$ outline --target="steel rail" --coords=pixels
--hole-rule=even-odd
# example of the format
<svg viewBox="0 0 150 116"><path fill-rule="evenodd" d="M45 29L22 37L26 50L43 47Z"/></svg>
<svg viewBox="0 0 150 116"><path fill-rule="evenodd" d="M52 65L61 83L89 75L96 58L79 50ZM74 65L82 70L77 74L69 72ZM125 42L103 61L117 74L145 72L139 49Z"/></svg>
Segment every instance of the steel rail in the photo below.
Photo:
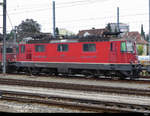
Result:
<svg viewBox="0 0 150 116"><path fill-rule="evenodd" d="M50 95L34 93L20 92L10 91L6 91L0 90L2 94L1 99L4 100L8 100L21 102L32 103L37 103L51 105L61 106L69 108L71 107L72 108L83 109L87 111L102 112L125 112L142 113L150 113L150 106L146 105L131 104L125 103L111 102L95 100L83 99L72 97L65 97L54 95Z"/></svg>
<svg viewBox="0 0 150 116"><path fill-rule="evenodd" d="M136 95L145 96L150 96L150 90L140 89L127 88L117 87L100 86L96 85L83 85L79 84L65 83L53 82L37 81L26 80L12 79L8 79L0 78L0 84L9 85L27 86L34 87L52 88L60 89L77 90L84 91L101 92L113 93L120 94Z"/></svg>
<svg viewBox="0 0 150 116"><path fill-rule="evenodd" d="M116 78L112 78L98 77L84 77L84 78L80 76L70 75L65 75L67 76L63 75L56 76L50 75L52 76L44 74L41 76L47 77L51 77L54 78L52 77L58 78L62 77L65 78L74 79L89 80L93 80L98 81L96 80L100 81L100 80L104 81L113 82L128 83L133 83L146 84L150 84L150 77L145 77L147 78L141 77L140 78L131 80L132 79L127 79L121 80ZM40 75L32 75L18 74L8 74L9 77L9 75L12 76L20 76L18 75L25 76L29 76L27 77L33 76L40 77Z"/></svg>

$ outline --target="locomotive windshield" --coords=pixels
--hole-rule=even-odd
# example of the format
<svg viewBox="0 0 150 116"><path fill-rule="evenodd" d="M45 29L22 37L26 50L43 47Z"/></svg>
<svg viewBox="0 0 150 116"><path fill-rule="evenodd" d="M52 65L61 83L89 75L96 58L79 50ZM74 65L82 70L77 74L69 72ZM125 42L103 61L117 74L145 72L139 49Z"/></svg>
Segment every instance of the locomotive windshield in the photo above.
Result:
<svg viewBox="0 0 150 116"><path fill-rule="evenodd" d="M129 41L125 42L121 42L121 52L127 52L134 53L134 46L133 42Z"/></svg>
<svg viewBox="0 0 150 116"><path fill-rule="evenodd" d="M127 52L129 52L133 53L134 51L134 47L132 42L131 41L127 41Z"/></svg>

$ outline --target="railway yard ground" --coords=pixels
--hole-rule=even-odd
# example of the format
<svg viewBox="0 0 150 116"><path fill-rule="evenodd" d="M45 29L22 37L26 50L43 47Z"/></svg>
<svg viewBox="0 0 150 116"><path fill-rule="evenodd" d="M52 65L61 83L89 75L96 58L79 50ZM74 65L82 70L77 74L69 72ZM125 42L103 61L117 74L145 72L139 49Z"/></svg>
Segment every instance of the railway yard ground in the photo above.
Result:
<svg viewBox="0 0 150 116"><path fill-rule="evenodd" d="M80 113L87 112L98 112L102 113L123 112L148 113L150 113L150 80L144 81L136 81L130 80L132 81L126 80L120 81L114 80L92 79L70 77L53 77L37 76L15 75L0 75L0 92L1 96L0 103L0 112L26 112L55 113L60 112L65 113L76 112L74 113L82 112Z"/></svg>

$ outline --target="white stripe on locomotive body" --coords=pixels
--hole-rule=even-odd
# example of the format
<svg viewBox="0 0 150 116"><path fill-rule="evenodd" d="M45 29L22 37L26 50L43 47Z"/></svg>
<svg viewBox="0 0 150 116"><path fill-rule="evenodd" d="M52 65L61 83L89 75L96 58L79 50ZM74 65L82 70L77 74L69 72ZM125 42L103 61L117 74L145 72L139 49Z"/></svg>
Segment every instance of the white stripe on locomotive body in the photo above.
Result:
<svg viewBox="0 0 150 116"><path fill-rule="evenodd" d="M64 64L62 63L67 64L105 64L107 65L112 64L118 64L122 65L120 64L127 65L131 64L130 65L132 64L128 63L88 63L74 62L48 62L34 61L17 61L15 62L26 63L46 63L44 64L49 63L59 63ZM133 62L133 64L134 64L134 63Z"/></svg>

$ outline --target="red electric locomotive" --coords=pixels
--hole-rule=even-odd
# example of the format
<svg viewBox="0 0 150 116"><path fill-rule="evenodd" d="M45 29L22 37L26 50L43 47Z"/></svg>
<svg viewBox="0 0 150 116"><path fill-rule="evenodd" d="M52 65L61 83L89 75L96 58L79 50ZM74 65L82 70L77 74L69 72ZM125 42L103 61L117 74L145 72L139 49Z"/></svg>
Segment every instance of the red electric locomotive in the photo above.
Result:
<svg viewBox="0 0 150 116"><path fill-rule="evenodd" d="M15 45L11 43L7 43L6 48L6 61L7 65L6 63L7 67L8 67L12 65L13 63L13 66L16 60L16 46ZM3 45L4 44L0 43L0 61L1 65L0 70L2 70L2 66L3 62L2 63L3 55L2 57L3 49Z"/></svg>
<svg viewBox="0 0 150 116"><path fill-rule="evenodd" d="M60 39L38 40L31 40L27 42L23 42L19 44L17 53L16 66L18 71L24 71L34 73L44 72L45 73L58 75L56 74L83 74L87 76L89 75L98 76L102 76L100 75L115 77L115 76L119 77L124 78L128 77L133 78L139 77L139 74L142 69L141 65L138 62L136 50L136 44L134 41L122 39L121 38L95 37L84 37L86 38L70 39Z"/></svg>

